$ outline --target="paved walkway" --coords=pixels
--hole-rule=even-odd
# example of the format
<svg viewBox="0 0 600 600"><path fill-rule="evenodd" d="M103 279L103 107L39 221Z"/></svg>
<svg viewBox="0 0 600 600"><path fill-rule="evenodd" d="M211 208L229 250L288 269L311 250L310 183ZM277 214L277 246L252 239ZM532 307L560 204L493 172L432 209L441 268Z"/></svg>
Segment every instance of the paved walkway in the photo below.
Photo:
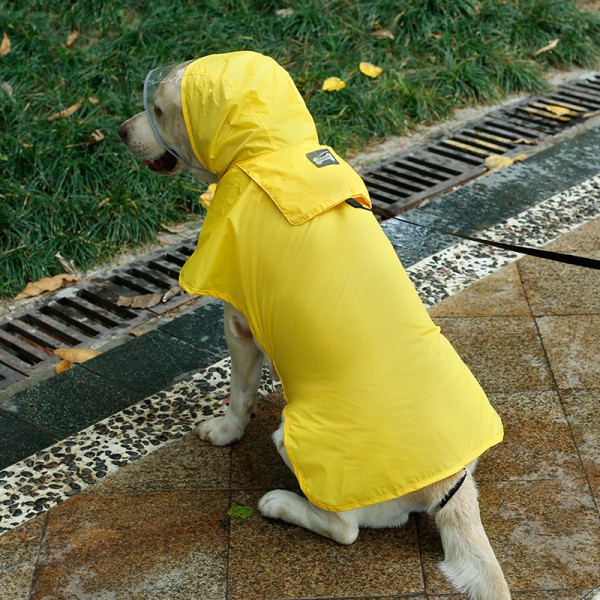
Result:
<svg viewBox="0 0 600 600"><path fill-rule="evenodd" d="M81 430L77 423L59 435L61 416L47 412L56 427L47 434L53 446L9 465L1 472L0 599L141 599L248 600L357 598L457 598L435 566L443 556L434 523L424 516L414 516L403 529L379 531L363 530L356 544L346 548L287 524L265 520L257 513L244 517L227 515L233 503L254 509L261 494L276 487L296 490L298 486L273 449L269 436L278 424L283 399L267 379L261 390L265 398L244 439L230 448L214 448L199 442L189 431L200 421L223 410L222 400L227 394L228 361L219 361L146 398L142 391L117 413ZM478 473L483 521L515 597L524 600L577 600L600 597L600 418L600 272L527 258L512 262L513 256L456 244L410 265L409 271L434 318L479 379L504 421L506 441L486 453L479 463ZM546 212L545 232L559 225L552 249L600 258L600 217L593 198L600 197L600 179L586 176L552 201L559 212L549 212L544 200L507 220L498 220L483 235L513 234L526 217L541 223ZM3 407L24 422L36 415L36 400L30 393ZM219 328L220 314L214 306L186 321L185 331L201 318ZM112 379L126 391L141 386L132 372ZM127 359L119 349L103 358L105 371ZM214 361L222 357L222 342L206 340ZM577 203L579 197L585 202L568 217L559 211ZM156 341L155 362L162 362L161 340ZM493 257L486 267L484 254Z"/></svg>

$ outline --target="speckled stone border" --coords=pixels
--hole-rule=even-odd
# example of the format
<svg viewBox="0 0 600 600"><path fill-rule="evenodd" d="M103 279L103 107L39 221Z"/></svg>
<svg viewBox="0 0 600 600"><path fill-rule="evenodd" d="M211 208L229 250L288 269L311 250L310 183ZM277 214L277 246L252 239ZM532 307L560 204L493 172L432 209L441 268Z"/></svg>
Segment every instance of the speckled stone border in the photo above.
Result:
<svg viewBox="0 0 600 600"><path fill-rule="evenodd" d="M190 432L202 421L224 412L224 401L229 394L230 364L226 358L187 379L89 427L76 434L5 469L0 472L0 535L55 506L123 466L149 454L163 445ZM540 246L600 215L600 175L556 195L492 228L480 233L480 237L527 245ZM431 256L406 269L426 305L430 306L462 290L472 283L516 259L519 255L468 242L461 242ZM266 370L258 393L264 397L276 389Z"/></svg>
<svg viewBox="0 0 600 600"><path fill-rule="evenodd" d="M229 394L230 368L229 359L224 359L185 380L95 424L5 469L0 472L0 534L7 532L74 495L123 466L147 455L165 444L190 432L202 421L225 412L225 401ZM263 397L275 391L277 387L265 369L258 395Z"/></svg>
<svg viewBox="0 0 600 600"><path fill-rule="evenodd" d="M558 194L485 231L476 233L477 237L518 245L537 247L543 246L584 223L600 216L600 174ZM476 281L494 272L503 266L521 257L522 255L467 241L455 244L418 262L406 270L426 306L431 306L464 289Z"/></svg>

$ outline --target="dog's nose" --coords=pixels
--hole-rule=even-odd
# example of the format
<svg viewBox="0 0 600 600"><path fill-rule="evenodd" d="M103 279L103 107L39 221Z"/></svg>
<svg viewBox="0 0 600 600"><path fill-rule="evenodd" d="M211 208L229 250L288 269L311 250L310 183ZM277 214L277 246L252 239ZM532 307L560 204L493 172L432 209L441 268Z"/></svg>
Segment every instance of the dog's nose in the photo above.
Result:
<svg viewBox="0 0 600 600"><path fill-rule="evenodd" d="M118 136L119 135L121 139L124 143L127 141L127 130L126 125L122 124L117 127Z"/></svg>

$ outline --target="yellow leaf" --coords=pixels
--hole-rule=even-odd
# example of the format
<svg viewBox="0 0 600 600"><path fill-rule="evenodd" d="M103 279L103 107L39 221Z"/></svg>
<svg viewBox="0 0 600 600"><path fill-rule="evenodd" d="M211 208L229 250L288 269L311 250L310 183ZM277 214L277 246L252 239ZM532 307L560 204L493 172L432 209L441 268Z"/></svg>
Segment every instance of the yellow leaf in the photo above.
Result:
<svg viewBox="0 0 600 600"><path fill-rule="evenodd" d="M549 51L553 49L558 45L559 41L559 39L554 39L549 43L545 46L535 51L533 54L534 57L545 52Z"/></svg>
<svg viewBox="0 0 600 600"><path fill-rule="evenodd" d="M5 56L10 53L11 49L11 41L5 31L3 34L2 42L1 40L0 45L0 56Z"/></svg>
<svg viewBox="0 0 600 600"><path fill-rule="evenodd" d="M201 205L206 209L208 209L213 199L216 190L217 184L214 183L209 185L207 189L204 193L200 195L199 200Z"/></svg>
<svg viewBox="0 0 600 600"><path fill-rule="evenodd" d="M75 29L71 31L71 33L67 36L66 41L66 47L70 47L74 44L77 39L79 35L79 31Z"/></svg>
<svg viewBox="0 0 600 600"><path fill-rule="evenodd" d="M54 371L57 375L62 373L69 369L73 365L67 360L61 360L61 362L60 362L55 366Z"/></svg>
<svg viewBox="0 0 600 600"><path fill-rule="evenodd" d="M61 274L53 277L42 278L38 282L32 283L28 283L24 290L14 298L18 300L26 298L35 297L47 292L54 291L67 286L69 282L79 281L77 277L66 274Z"/></svg>
<svg viewBox="0 0 600 600"><path fill-rule="evenodd" d="M75 104L62 111L52 114L48 117L48 121L52 121L56 119L61 118L67 117L71 115L80 108L83 102L81 100Z"/></svg>
<svg viewBox="0 0 600 600"><path fill-rule="evenodd" d="M578 113L575 113L568 108L562 106L552 105L544 105L544 109L554 114L562 116L562 115L575 114L575 115Z"/></svg>
<svg viewBox="0 0 600 600"><path fill-rule="evenodd" d="M338 91L342 89L346 86L345 82L338 77L329 77L323 82L322 89L324 91Z"/></svg>
<svg viewBox="0 0 600 600"><path fill-rule="evenodd" d="M514 160L512 158L502 155L490 155L485 159L484 164L488 170L496 170L505 168L513 164Z"/></svg>
<svg viewBox="0 0 600 600"><path fill-rule="evenodd" d="M71 363L78 364L85 362L90 359L100 355L102 353L96 350L79 348L59 348L54 350L54 354L60 358Z"/></svg>
<svg viewBox="0 0 600 600"><path fill-rule="evenodd" d="M359 69L361 73L369 77L374 78L378 77L382 73L383 69L382 68L371 63L365 62L361 62L359 65Z"/></svg>

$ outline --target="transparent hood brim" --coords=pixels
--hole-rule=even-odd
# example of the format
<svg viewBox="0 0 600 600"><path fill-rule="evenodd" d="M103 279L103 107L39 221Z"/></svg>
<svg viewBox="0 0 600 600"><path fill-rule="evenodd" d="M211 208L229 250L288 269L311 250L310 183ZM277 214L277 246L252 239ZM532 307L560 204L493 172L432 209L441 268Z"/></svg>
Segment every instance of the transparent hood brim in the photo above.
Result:
<svg viewBox="0 0 600 600"><path fill-rule="evenodd" d="M177 158L177 160L194 170L202 172L214 177L215 176L202 166L192 165L166 144L159 133L153 109L155 96L159 88L163 81L176 80L181 84L185 70L185 66L177 65L171 65L160 67L150 70L147 74L144 81L143 96L143 105L154 135L163 148Z"/></svg>

